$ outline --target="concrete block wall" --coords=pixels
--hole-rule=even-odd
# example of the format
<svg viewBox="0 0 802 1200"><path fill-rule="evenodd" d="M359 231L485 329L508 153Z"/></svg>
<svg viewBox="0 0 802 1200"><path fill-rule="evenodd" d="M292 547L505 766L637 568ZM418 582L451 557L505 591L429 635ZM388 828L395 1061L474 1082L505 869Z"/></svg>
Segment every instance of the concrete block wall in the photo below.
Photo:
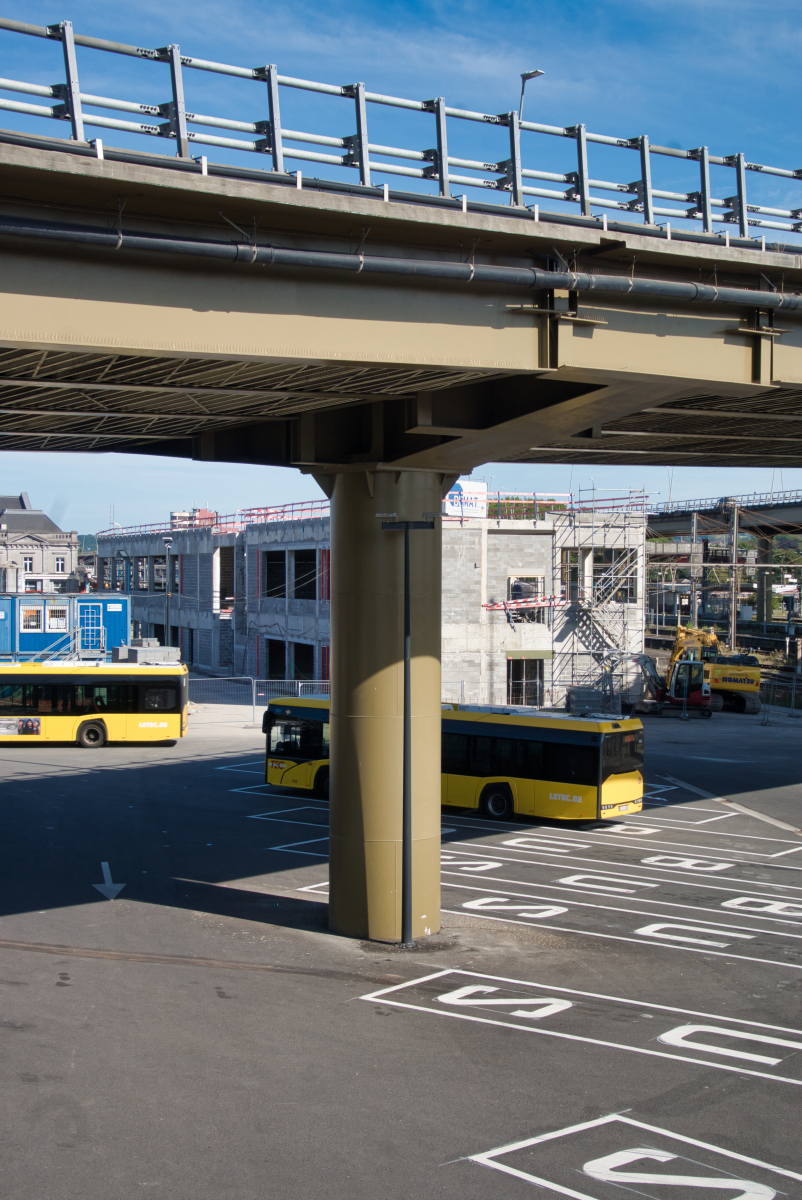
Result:
<svg viewBox="0 0 802 1200"><path fill-rule="evenodd" d="M568 609L540 610L534 618L516 620L512 628L504 612L484 606L507 599L510 577L539 578L544 596L560 593L562 549L600 546L639 548L638 603L627 606L628 649L643 649L644 621L644 521L628 514L573 518L566 514L553 514L538 522L488 519L445 520L443 526L442 622L442 674L444 699L477 703L508 703L508 661L523 658L540 661L545 700L557 703L554 654L582 654L583 616L573 604ZM170 625L192 633L193 668L207 673L267 677L269 639L285 642L289 664L292 643L313 647L314 674L319 677L324 647L330 644L330 602L320 594L320 552L330 550L328 517L303 520L253 525L238 533L214 533L211 529L174 531L170 556L183 555L183 593L169 597ZM153 569L148 571L149 591L132 590L132 616L148 637L164 625L168 601L164 592L154 592ZM272 598L261 594L260 555L278 549L287 552L286 596ZM105 540L99 553L113 557L119 547L132 557L164 555L162 536L122 534ZM293 596L295 551L316 550L319 577L314 600ZM234 548L234 608L220 611L220 548Z"/></svg>

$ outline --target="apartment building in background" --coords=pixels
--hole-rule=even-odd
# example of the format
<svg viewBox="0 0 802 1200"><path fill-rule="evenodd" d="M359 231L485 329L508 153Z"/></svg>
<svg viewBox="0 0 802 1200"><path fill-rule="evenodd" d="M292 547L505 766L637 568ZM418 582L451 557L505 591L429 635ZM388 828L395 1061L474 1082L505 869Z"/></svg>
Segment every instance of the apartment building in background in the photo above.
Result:
<svg viewBox="0 0 802 1200"><path fill-rule="evenodd" d="M26 492L17 495L0 496L0 591L11 593L58 593L77 592L81 585L83 572L79 571L78 554L79 544L77 531L63 532L44 511L34 509Z"/></svg>
<svg viewBox="0 0 802 1200"><path fill-rule="evenodd" d="M468 703L563 706L571 689L597 685L601 658L610 650L622 657L643 651L645 595L645 516L641 508L599 512L500 501L488 516L443 515L442 660L443 699ZM283 680L327 680L330 672L330 540L327 500L221 515L203 510L172 514L170 523L106 531L98 535L98 589L130 594L133 635L180 647L183 659L199 674ZM620 663L616 668L618 691L639 693L638 667Z"/></svg>

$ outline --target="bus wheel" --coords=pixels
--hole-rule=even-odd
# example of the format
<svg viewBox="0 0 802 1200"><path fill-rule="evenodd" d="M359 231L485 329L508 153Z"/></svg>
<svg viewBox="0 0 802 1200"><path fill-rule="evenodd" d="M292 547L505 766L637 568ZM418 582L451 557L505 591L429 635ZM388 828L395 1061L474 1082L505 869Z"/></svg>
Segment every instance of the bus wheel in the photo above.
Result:
<svg viewBox="0 0 802 1200"><path fill-rule="evenodd" d="M318 798L328 801L329 797L329 771L326 769L322 769L317 774L315 778L314 793Z"/></svg>
<svg viewBox="0 0 802 1200"><path fill-rule="evenodd" d="M482 813L491 819L498 820L506 820L512 818L514 811L512 795L506 785L492 785L486 789L482 795L480 806Z"/></svg>
<svg viewBox="0 0 802 1200"><path fill-rule="evenodd" d="M80 746L87 748L95 748L102 747L106 742L106 732L104 727L101 723L95 722L91 722L83 725L78 729L77 742Z"/></svg>

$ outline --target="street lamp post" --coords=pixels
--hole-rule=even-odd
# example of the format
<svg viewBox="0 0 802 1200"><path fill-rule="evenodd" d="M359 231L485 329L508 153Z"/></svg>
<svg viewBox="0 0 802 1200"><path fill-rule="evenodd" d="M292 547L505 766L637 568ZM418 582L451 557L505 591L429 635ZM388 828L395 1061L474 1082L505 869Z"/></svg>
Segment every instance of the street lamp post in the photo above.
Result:
<svg viewBox="0 0 802 1200"><path fill-rule="evenodd" d="M537 69L530 71L521 73L522 84L519 111L519 122L522 118L525 86L528 80L544 75L544 71Z"/></svg>
<svg viewBox="0 0 802 1200"><path fill-rule="evenodd" d="M168 536L164 536L162 540L165 547L165 583L166 587L165 598L165 646L169 647L171 644L170 607L170 588L171 584L170 577L170 548L172 544L172 537Z"/></svg>
<svg viewBox="0 0 802 1200"><path fill-rule="evenodd" d="M391 531L404 531L404 682L402 798L402 946L412 947L412 843L411 752L411 612L410 589L410 530L434 529L434 520L417 521L383 521L381 529Z"/></svg>

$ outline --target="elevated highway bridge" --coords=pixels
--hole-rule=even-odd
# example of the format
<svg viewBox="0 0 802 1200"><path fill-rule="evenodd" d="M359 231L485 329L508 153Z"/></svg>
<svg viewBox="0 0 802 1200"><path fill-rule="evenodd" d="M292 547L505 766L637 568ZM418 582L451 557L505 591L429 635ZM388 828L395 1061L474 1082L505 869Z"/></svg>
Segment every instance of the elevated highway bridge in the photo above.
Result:
<svg viewBox="0 0 802 1200"><path fill-rule="evenodd" d="M52 86L0 79L11 127L0 133L0 448L135 453L293 467L313 475L332 500L332 925L342 932L392 941L400 937L403 540L381 529L385 519L419 521L440 511L440 498L456 477L483 462L802 466L802 246L798 211L759 204L750 178L799 180L800 171L751 163L743 156L653 147L645 135L624 139L526 122L515 112L496 115L449 108L443 99L415 101L280 76L275 66L240 68L191 58L174 46L148 50L79 35L68 22L45 28L2 19L0 31L56 43L66 81ZM412 556L413 930L416 936L439 928L440 532L415 533ZM91 96L80 89L77 49L163 64L166 101ZM206 117L190 111L183 89L190 72L213 72L250 81L264 119ZM279 88L321 92L346 105L356 131L340 138L288 130L280 121ZM368 104L428 113L435 149L416 150L372 144L367 133ZM498 162L452 157L447 143L458 121L488 125L500 137ZM591 179L587 147L596 143L619 148L635 184ZM563 173L527 166L533 138L565 138L576 158ZM689 192L656 187L652 173L657 159L695 171ZM311 180L286 168L288 159L327 164L330 180ZM378 174L413 176L420 191L398 191L375 181ZM733 194L715 199L710 167L726 175ZM134 135L163 139L155 154L129 147ZM247 166L192 154L211 145L227 160L242 150ZM126 143L116 148L87 134L91 125ZM69 137L51 137L55 120Z"/></svg>

